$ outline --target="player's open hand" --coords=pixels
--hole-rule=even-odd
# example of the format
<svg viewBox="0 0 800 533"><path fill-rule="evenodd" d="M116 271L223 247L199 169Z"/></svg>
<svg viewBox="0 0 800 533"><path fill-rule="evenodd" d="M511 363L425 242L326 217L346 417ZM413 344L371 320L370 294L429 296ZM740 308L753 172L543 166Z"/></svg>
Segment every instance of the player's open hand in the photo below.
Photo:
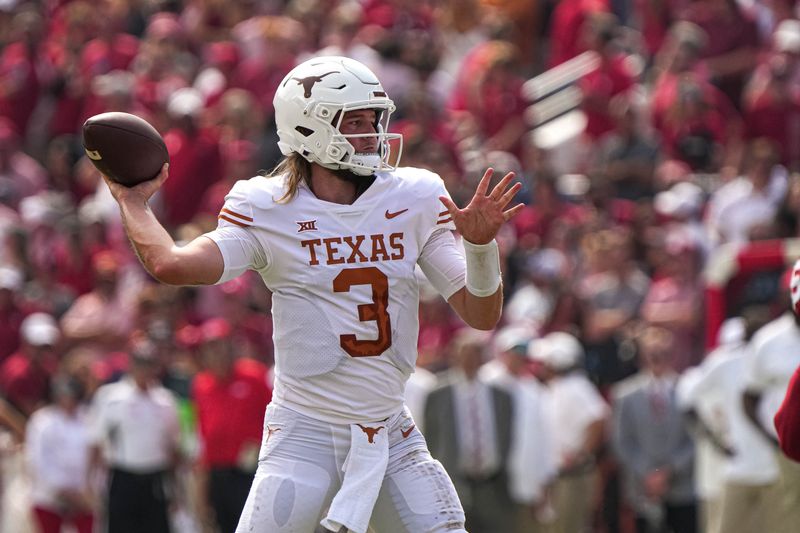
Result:
<svg viewBox="0 0 800 533"><path fill-rule="evenodd" d="M141 197L146 201L158 190L167 178L169 173L169 163L165 163L156 177L138 184L132 187L128 187L120 184L105 175L101 174L104 180L107 184L114 198L119 202Z"/></svg>
<svg viewBox="0 0 800 533"><path fill-rule="evenodd" d="M441 195L440 199L448 210L458 231L464 239L473 244L485 244L491 242L495 237L501 226L523 208L523 204L519 204L507 210L505 208L522 186L518 181L508 188L515 175L512 171L507 174L494 186L491 193L487 194L490 182L494 172L493 168L488 168L479 183L474 196L465 208L460 209L447 197Z"/></svg>

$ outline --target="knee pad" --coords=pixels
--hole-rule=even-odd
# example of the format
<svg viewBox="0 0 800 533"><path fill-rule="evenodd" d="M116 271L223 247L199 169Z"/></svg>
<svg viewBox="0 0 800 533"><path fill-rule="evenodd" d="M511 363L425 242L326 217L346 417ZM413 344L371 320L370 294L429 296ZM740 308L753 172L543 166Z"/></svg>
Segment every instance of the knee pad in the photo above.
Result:
<svg viewBox="0 0 800 533"><path fill-rule="evenodd" d="M281 532L314 531L321 518L322 512L329 504L332 497L330 474L324 469L315 465L295 462L288 466L284 460L281 465L281 472L270 471L265 473L257 472L237 528L237 533L257 531Z"/></svg>

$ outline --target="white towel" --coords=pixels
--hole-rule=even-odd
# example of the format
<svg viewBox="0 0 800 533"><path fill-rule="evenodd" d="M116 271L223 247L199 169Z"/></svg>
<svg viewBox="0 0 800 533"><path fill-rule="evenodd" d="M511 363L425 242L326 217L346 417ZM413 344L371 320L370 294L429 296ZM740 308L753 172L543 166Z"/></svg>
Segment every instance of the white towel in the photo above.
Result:
<svg viewBox="0 0 800 533"><path fill-rule="evenodd" d="M326 517L319 523L328 530L338 531L343 527L354 533L366 533L375 503L379 494L387 469L389 452L388 437L388 421L366 425L358 424L351 424L351 446L343 465L344 477L342 485L333 500Z"/></svg>

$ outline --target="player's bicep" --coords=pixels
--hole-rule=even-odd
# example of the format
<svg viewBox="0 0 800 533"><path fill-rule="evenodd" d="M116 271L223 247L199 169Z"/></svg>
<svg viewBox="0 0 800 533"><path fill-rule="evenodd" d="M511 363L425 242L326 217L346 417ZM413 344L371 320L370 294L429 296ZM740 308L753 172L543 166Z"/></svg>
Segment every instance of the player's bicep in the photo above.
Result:
<svg viewBox="0 0 800 533"><path fill-rule="evenodd" d="M463 252L457 244L451 231L442 229L433 233L422 249L418 262L421 269L434 288L447 300L465 286L466 267Z"/></svg>
<svg viewBox="0 0 800 533"><path fill-rule="evenodd" d="M220 226L215 230L204 235L199 239L207 242L217 250L219 261L216 277L208 283L222 283L233 279L248 270L259 270L266 267L268 263L266 253L261 245L249 229L232 226Z"/></svg>

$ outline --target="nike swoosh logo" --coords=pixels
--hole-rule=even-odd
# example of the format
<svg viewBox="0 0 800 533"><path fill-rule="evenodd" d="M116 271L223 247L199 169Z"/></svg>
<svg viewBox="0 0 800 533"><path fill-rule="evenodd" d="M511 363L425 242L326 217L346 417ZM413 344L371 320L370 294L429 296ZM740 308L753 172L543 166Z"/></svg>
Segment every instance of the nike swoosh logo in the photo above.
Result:
<svg viewBox="0 0 800 533"><path fill-rule="evenodd" d="M408 208L392 213L390 213L388 209L385 212L385 217L386 219L390 219L394 218L407 211L408 211Z"/></svg>
<svg viewBox="0 0 800 533"><path fill-rule="evenodd" d="M401 429L401 433L404 439L407 438L414 429L416 425L412 425L411 427L406 430L405 431Z"/></svg>

